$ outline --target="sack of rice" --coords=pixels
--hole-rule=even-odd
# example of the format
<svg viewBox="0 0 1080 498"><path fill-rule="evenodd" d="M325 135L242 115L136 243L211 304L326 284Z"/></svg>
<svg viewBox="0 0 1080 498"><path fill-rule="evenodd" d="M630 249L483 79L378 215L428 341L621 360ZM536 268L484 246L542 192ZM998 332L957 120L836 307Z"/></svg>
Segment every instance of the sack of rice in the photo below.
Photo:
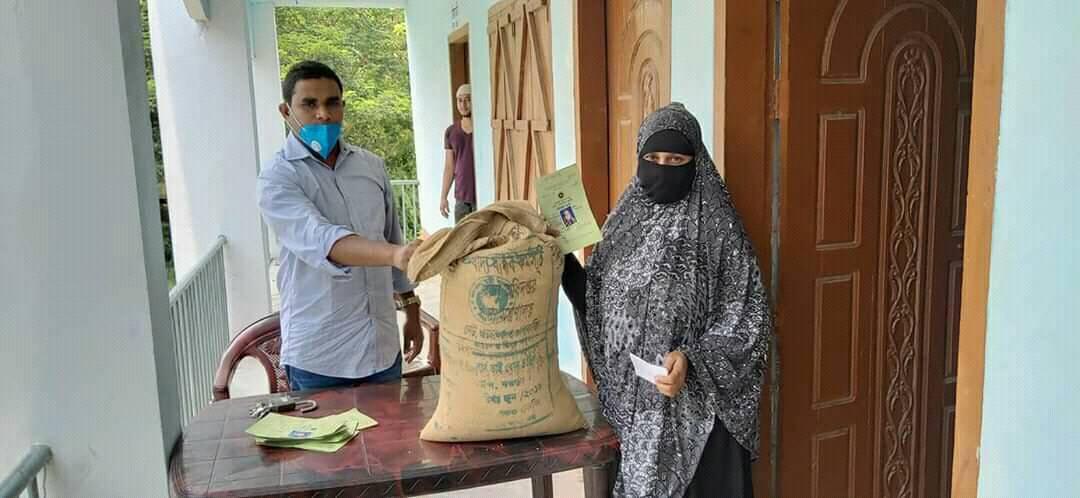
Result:
<svg viewBox="0 0 1080 498"><path fill-rule="evenodd" d="M555 239L545 233L546 223L528 202L508 201L494 204L463 219L455 228L439 231L423 242L411 259L408 272L411 280L417 283L440 273L442 277L439 346L441 357L441 384L437 409L419 437L431 441L478 441L565 433L584 427L585 421L562 378L558 365L556 326L559 285L564 261Z"/></svg>

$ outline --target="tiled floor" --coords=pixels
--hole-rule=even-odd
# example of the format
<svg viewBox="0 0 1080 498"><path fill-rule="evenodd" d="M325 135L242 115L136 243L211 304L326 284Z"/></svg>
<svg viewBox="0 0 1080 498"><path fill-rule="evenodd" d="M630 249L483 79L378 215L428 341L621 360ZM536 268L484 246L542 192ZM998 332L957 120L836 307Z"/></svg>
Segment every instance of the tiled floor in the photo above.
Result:
<svg viewBox="0 0 1080 498"><path fill-rule="evenodd" d="M265 373L255 360L246 357L238 367L230 386L230 391L233 397L239 397L267 393L269 389ZM531 496L531 480L520 480L507 483L446 493L433 494L425 496L447 498L514 498ZM554 496L561 498L575 498L583 496L583 479L581 470L574 470L553 475ZM439 313L439 296L441 283L439 278L435 277L420 284L416 291L422 302L423 309L437 317ZM279 302L276 284L276 266L271 268L272 292L273 309L278 309ZM427 342L421 355L427 355ZM399 314L399 323L403 323L404 317Z"/></svg>

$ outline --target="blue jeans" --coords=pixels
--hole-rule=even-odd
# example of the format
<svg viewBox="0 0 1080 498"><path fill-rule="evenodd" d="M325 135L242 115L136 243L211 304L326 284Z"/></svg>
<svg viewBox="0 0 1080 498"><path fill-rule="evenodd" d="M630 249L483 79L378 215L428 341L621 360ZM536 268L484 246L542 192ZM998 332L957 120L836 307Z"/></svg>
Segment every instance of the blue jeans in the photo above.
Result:
<svg viewBox="0 0 1080 498"><path fill-rule="evenodd" d="M287 365L285 367L291 391L296 391L353 386L368 383L386 383L400 380L402 368L402 357L399 353L393 365L384 370L362 378L357 379L326 376L311 372Z"/></svg>

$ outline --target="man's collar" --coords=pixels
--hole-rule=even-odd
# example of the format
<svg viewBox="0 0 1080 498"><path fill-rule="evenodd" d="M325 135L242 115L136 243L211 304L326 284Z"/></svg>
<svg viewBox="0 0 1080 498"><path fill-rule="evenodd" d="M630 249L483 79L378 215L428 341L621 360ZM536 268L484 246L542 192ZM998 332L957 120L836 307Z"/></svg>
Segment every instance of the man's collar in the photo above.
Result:
<svg viewBox="0 0 1080 498"><path fill-rule="evenodd" d="M284 148L284 155L285 159L291 161L300 160L309 157L321 161L323 160L313 155L310 150L295 134L290 131L286 140ZM340 137L338 143L340 147L338 158L339 162L347 155L353 151L352 147L345 143Z"/></svg>

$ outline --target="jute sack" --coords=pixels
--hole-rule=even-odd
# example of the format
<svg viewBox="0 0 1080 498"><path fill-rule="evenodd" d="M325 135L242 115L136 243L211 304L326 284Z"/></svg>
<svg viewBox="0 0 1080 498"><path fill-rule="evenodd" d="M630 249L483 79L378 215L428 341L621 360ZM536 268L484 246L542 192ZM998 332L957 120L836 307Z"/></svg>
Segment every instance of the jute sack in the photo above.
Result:
<svg viewBox="0 0 1080 498"><path fill-rule="evenodd" d="M557 359L557 300L564 259L554 239L545 233L546 223L529 203L508 200L494 204L463 219L455 228L439 231L423 242L410 260L409 278L416 283L441 273L442 277L439 346L441 357L441 382L437 409L419 436L428 441L479 441L564 433L582 428L586 423L563 381Z"/></svg>

